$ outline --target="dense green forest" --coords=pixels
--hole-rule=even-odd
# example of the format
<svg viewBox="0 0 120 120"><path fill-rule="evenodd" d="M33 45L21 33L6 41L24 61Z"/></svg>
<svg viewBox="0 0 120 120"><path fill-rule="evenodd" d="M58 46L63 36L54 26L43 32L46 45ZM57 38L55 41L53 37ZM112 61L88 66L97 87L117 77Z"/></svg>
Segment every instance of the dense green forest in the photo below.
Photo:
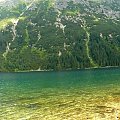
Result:
<svg viewBox="0 0 120 120"><path fill-rule="evenodd" d="M69 2L60 0L56 1L52 0L39 0L41 1L24 2L20 2L12 7L1 6L0 9L0 71L15 71L38 70L64 70L68 69L89 68L97 67L114 66L120 66L120 11L120 5L118 0L114 0L114 4L110 2L102 2L82 0L82 2L74 2L69 0Z"/></svg>

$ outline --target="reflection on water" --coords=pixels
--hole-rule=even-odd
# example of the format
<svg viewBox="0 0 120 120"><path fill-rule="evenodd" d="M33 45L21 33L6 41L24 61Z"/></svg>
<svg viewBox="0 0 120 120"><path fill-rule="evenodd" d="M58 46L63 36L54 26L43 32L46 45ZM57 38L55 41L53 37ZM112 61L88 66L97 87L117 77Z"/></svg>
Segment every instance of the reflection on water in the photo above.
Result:
<svg viewBox="0 0 120 120"><path fill-rule="evenodd" d="M66 120L105 120L119 120L120 118L120 69L98 69L94 70L73 71L65 72L42 72L20 73L0 73L0 120Z"/></svg>

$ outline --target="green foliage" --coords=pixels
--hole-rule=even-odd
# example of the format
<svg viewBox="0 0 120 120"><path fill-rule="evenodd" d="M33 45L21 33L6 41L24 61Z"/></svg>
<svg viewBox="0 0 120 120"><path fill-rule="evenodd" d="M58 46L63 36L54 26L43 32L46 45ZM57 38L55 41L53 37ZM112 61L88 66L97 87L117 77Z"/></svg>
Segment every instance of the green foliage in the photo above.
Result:
<svg viewBox="0 0 120 120"><path fill-rule="evenodd" d="M86 13L85 8L90 9L86 6L82 6L80 3L76 4L72 2L68 2L68 6L60 11L60 15L57 10L54 9L54 6L50 0L45 1L39 1L36 5L26 9L27 4L23 3L18 4L16 7L11 9L10 11L4 8L0 8L0 15L1 13L0 22L0 61L1 65L0 67L0 71L14 71L37 70L37 69L44 70L62 70L71 69L86 68L95 67L91 63L91 59L95 62L96 67L110 66L120 66L120 22L116 20L116 25L112 19L106 19L104 14L100 13L101 14L92 13L88 11ZM19 17L19 21L15 28L16 35L14 41L12 41L15 33L13 32L14 25L11 21L11 19L15 19ZM86 31L90 34L90 39L91 40L87 41L88 37ZM7 50L8 53L5 60L4 54ZM2 24L5 24L5 28L1 28ZM24 11L24 16L19 15ZM82 20L86 21L85 26ZM62 26L65 26L64 30L63 30ZM58 13L60 21L58 19ZM89 53L88 53L87 49L89 49ZM87 54L91 57L90 59ZM93 3L91 2L92 7ZM85 47L88 45L88 48ZM79 18L79 14L81 15Z"/></svg>

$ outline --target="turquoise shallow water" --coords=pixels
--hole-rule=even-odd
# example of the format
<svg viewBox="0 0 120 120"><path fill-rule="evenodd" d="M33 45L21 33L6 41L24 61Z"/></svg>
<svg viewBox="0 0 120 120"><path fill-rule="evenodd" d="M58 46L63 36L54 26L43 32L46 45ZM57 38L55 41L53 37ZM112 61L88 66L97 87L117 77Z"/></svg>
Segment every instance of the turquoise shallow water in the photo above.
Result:
<svg viewBox="0 0 120 120"><path fill-rule="evenodd" d="M109 120L120 119L120 68L110 68L108 69L100 69L86 70L74 71L52 72L46 72L12 73L0 73L0 120L62 120L66 119L77 120L88 120L86 119L95 120L103 120L101 119Z"/></svg>

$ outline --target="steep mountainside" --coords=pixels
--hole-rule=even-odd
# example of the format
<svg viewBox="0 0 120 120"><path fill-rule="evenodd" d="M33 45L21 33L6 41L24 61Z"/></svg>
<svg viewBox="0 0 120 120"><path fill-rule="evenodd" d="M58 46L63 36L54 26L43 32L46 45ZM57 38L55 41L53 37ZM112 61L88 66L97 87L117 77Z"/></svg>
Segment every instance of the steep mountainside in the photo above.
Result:
<svg viewBox="0 0 120 120"><path fill-rule="evenodd" d="M12 71L35 70L62 70L67 69L88 68L95 67L116 66L120 66L120 0L33 0L29 1L25 0L13 1L6 0L6 1L0 3L0 64L0 71Z"/></svg>

